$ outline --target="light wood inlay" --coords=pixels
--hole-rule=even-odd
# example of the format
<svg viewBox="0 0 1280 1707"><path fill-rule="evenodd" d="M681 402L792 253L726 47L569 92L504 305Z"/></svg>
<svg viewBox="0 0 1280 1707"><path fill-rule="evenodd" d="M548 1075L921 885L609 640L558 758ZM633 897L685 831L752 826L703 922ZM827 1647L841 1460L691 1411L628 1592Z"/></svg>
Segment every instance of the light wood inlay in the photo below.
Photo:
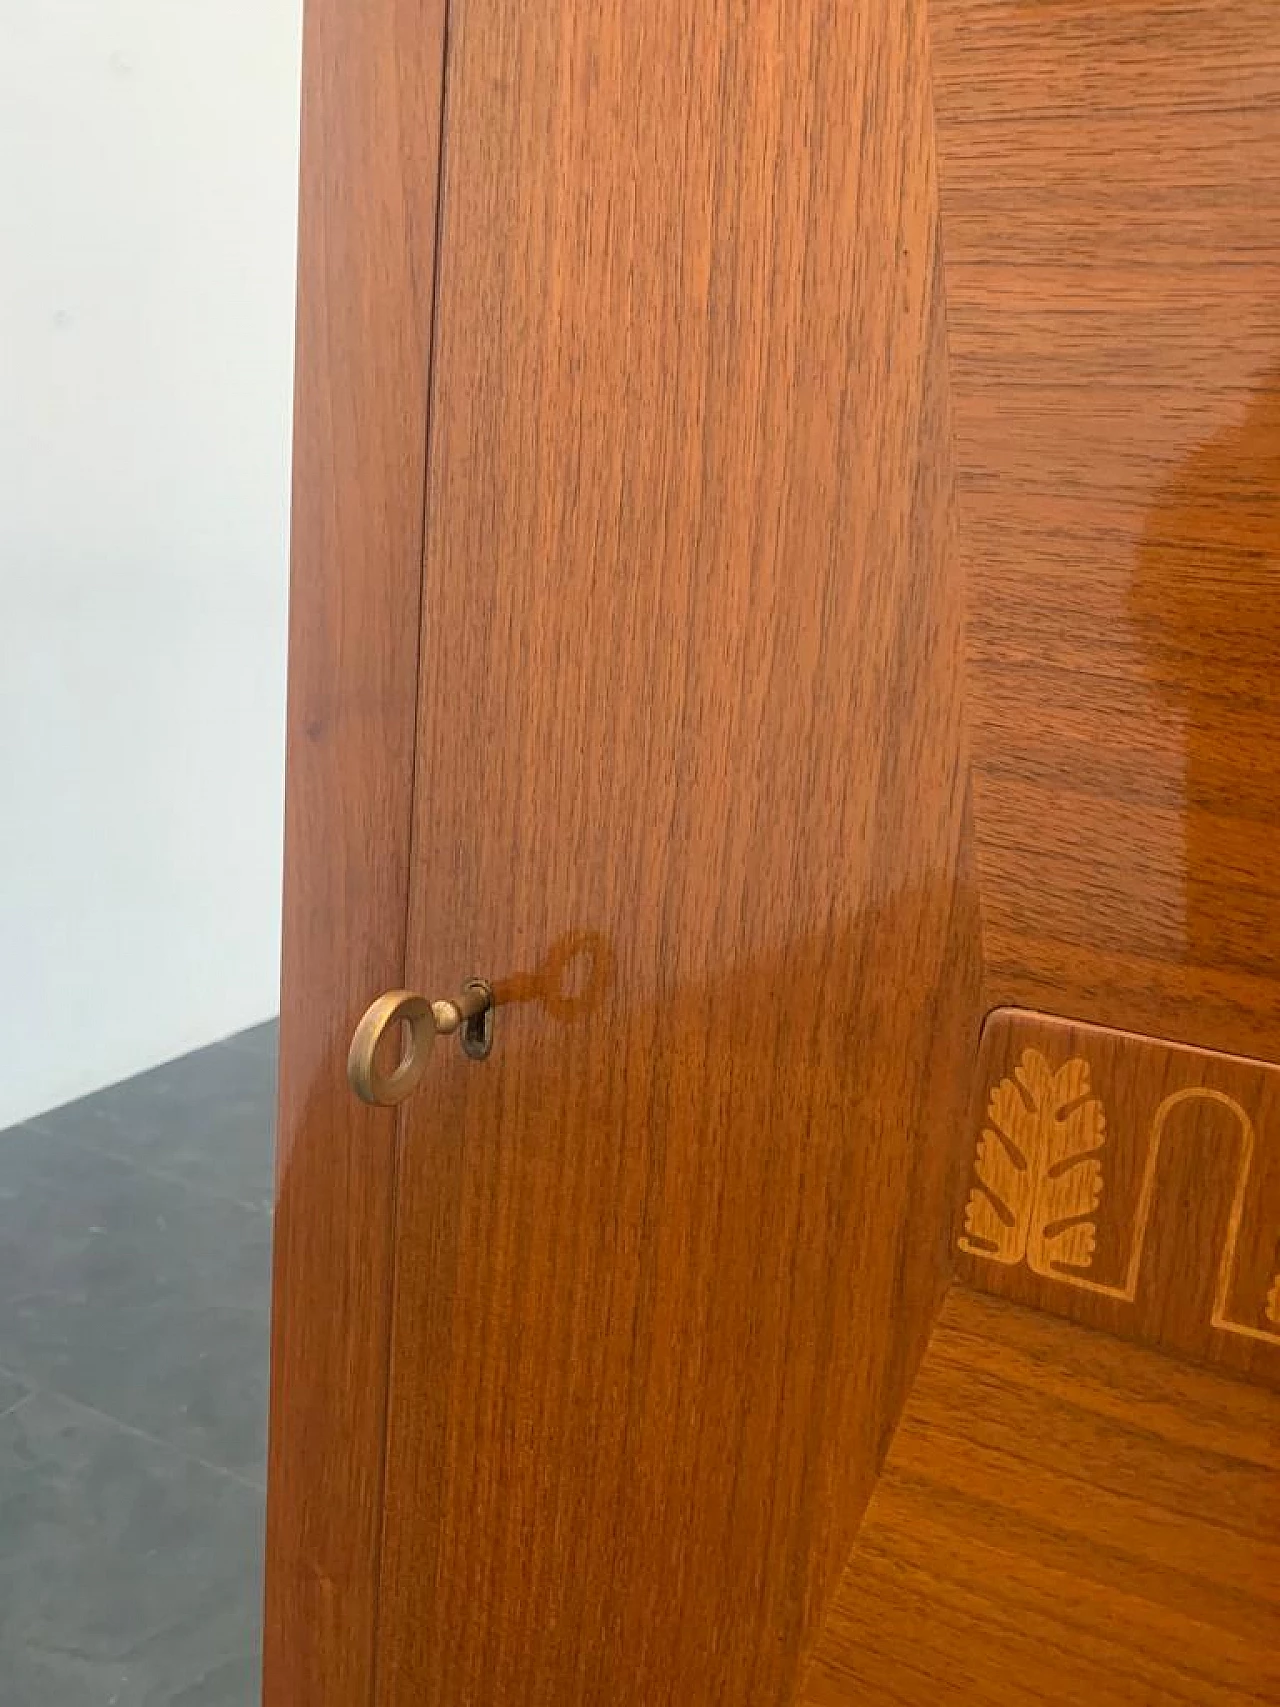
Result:
<svg viewBox="0 0 1280 1707"><path fill-rule="evenodd" d="M977 773L976 818L984 907L988 1005L1012 1003L1280 1061L1280 127L1280 6L1265 0L931 0L962 553L969 585Z"/></svg>
<svg viewBox="0 0 1280 1707"><path fill-rule="evenodd" d="M983 1034L976 1085L974 1163L957 1246L962 1272L974 1285L1132 1337L1272 1380L1280 1379L1280 1327L1275 1314L1280 1277L1280 1068L1018 1010L1002 1010L989 1018Z"/></svg>
<svg viewBox="0 0 1280 1707"><path fill-rule="evenodd" d="M956 1289L948 1297L817 1648L801 1707L978 1707L1132 1707L1136 1704L1248 1707L1280 1699L1280 1396L1003 1301Z"/></svg>

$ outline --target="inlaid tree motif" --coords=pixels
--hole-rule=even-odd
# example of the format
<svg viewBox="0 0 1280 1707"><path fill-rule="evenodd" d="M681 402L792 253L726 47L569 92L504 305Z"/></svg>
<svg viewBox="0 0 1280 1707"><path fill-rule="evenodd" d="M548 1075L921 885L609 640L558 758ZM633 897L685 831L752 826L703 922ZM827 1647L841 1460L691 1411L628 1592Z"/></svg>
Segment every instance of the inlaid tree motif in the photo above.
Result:
<svg viewBox="0 0 1280 1707"><path fill-rule="evenodd" d="M1026 1263L1035 1272L1046 1275L1091 1266L1096 1244L1095 1213L1103 1190L1103 1175L1098 1155L1107 1140L1102 1102L1092 1095L1088 1062L1076 1057L1055 1072L1039 1050L1026 1049L1012 1077L1003 1079L992 1091L976 1161L977 1183L968 1196L961 1248L1004 1264Z"/></svg>

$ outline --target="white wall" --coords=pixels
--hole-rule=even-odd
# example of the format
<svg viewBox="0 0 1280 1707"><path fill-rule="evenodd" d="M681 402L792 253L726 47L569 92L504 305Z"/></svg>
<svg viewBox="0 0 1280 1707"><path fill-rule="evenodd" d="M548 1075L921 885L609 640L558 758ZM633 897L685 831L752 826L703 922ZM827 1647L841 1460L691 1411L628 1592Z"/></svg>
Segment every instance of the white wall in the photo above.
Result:
<svg viewBox="0 0 1280 1707"><path fill-rule="evenodd" d="M271 1015L277 990L300 0L0 0L0 1127Z"/></svg>

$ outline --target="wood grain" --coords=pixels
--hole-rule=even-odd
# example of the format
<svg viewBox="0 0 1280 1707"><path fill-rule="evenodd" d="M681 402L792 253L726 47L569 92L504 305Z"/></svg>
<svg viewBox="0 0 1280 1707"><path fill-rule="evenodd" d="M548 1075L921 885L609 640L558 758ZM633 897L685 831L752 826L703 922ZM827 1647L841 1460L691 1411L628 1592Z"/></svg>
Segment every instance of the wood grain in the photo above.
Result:
<svg viewBox="0 0 1280 1707"><path fill-rule="evenodd" d="M1190 1043L1280 1060L1280 494L1280 9L1270 0L932 0L961 543L971 596L977 823L989 1003L1038 1007Z"/></svg>
<svg viewBox="0 0 1280 1707"><path fill-rule="evenodd" d="M378 1702L387 1707L762 1704L786 1699L812 1622L842 1565L943 1285L977 1015L975 895L964 869L959 594L950 551L948 425L925 44L918 6L666 0L629 8L491 0L459 9L451 25L409 963L413 985L436 994L477 973L526 998L499 1009L495 1054L480 1067L443 1048L402 1119ZM540 1001L540 969L584 939L608 977L581 976L591 999Z"/></svg>
<svg viewBox="0 0 1280 1707"><path fill-rule="evenodd" d="M871 1701L905 1707L1008 1707L1175 1703L1238 1707L1280 1697L1280 1397L1077 1326L957 1289L947 1299L802 1692L803 1707L838 1707Z"/></svg>
<svg viewBox="0 0 1280 1707"><path fill-rule="evenodd" d="M1003 1009L987 1020L978 1061L972 1122L974 1166L958 1241L960 1273L973 1285L1114 1333L1280 1384L1280 1067L1021 1011Z"/></svg>
<svg viewBox="0 0 1280 1707"><path fill-rule="evenodd" d="M283 973L268 1524L265 1689L266 1707L354 1707L371 1698L389 1333L395 1117L356 1103L344 1081L346 1046L368 990L401 982L407 910L430 334L443 46L444 0L307 0L305 37L285 857Z"/></svg>

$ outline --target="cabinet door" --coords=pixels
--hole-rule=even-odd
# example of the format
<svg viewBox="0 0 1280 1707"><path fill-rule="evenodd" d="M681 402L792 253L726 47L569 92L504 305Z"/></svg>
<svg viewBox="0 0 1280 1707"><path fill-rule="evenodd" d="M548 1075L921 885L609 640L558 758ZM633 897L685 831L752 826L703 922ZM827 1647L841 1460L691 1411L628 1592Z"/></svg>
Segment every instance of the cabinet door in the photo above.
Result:
<svg viewBox="0 0 1280 1707"><path fill-rule="evenodd" d="M475 0L455 10L448 46L407 957L410 984L436 997L479 975L498 991L493 1053L481 1064L444 1045L401 1120L398 1161L377 1702L632 1707L783 1700L814 1614L842 1563L943 1283L960 1089L977 1033L961 863L965 777L959 721L959 595L949 548L946 389L923 20L911 6L651 1L632 7Z"/></svg>
<svg viewBox="0 0 1280 1707"><path fill-rule="evenodd" d="M961 1107L977 1031L976 926L966 867L959 596L950 541L947 393L924 20L916 5L649 0L632 6L481 0L452 6L446 48L430 7L371 3L365 34L317 0L310 23L303 292L306 362L329 370L323 405L300 413L299 503L312 507L295 580L295 635L329 666L294 666L290 987L324 1049L286 1036L267 1688L281 1703L639 1707L783 1701L852 1537L946 1280L949 1213L965 1162ZM339 1085L343 1046L364 1005L388 984L450 997L475 976L498 995L491 1055L475 1062L446 1040L400 1113L356 1109ZM324 794L325 748L345 752L343 799ZM424 514L420 605L403 566ZM443 64L443 117L432 103L429 66ZM440 133L438 223L427 188Z"/></svg>

